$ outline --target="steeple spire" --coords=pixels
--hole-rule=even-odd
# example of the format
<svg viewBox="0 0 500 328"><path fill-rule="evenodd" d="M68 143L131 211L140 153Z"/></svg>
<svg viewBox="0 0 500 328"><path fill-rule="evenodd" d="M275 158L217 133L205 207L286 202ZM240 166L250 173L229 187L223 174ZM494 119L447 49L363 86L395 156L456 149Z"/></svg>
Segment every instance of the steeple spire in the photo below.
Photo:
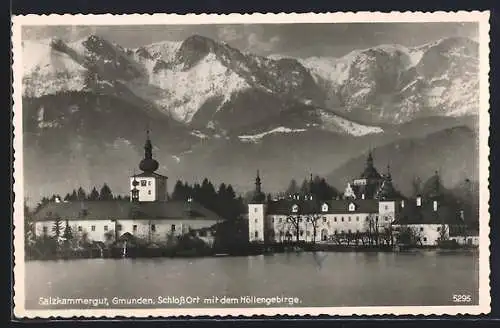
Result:
<svg viewBox="0 0 500 328"><path fill-rule="evenodd" d="M256 188L255 189L256 193L261 193L261 181L260 177L259 170L257 170L257 174L256 178L255 183Z"/></svg>
<svg viewBox="0 0 500 328"><path fill-rule="evenodd" d="M388 164L387 167L386 179L390 181L392 180L392 178L390 168L390 164Z"/></svg>
<svg viewBox="0 0 500 328"><path fill-rule="evenodd" d="M256 203L263 203L265 199L265 196L261 189L261 180L259 170L257 170L257 173L255 181L255 189L253 197L253 202Z"/></svg>
<svg viewBox="0 0 500 328"><path fill-rule="evenodd" d="M144 148L145 152L144 154L144 158L140 163L139 167L143 172L151 174L158 169L159 165L157 161L153 159L152 154L152 143L150 137L150 133L149 129L147 129L146 134L146 140Z"/></svg>

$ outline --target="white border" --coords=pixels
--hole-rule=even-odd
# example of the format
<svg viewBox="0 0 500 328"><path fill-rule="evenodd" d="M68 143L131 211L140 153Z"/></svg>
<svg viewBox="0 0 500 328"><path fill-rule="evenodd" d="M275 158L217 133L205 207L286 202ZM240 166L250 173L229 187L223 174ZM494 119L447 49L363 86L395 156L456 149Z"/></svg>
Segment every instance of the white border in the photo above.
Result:
<svg viewBox="0 0 500 328"><path fill-rule="evenodd" d="M489 199L488 179L489 175L489 148L488 144L489 130L489 12L470 11L472 12L436 12L432 13L414 12L397 12L385 13L375 12L307 14L239 14L219 15L215 14L187 15L168 14L98 15L36 15L16 16L12 17L13 71L14 148L15 152L14 171L14 191L16 195L14 205L14 253L15 257L14 278L14 315L19 318L78 317L103 317L112 318L117 316L130 317L221 316L284 315L380 315L384 314L407 315L426 315L485 314L490 312L490 282ZM22 113L21 102L22 96L21 27L32 25L138 25L251 24L324 23L351 23L355 22L479 22L480 62L480 127L479 140L480 216L479 285L479 305L469 306L398 306L376 307L327 307L263 308L155 309L102 309L80 310L25 310L25 293L24 278L25 274L24 251L24 226L23 222L24 212L23 201L24 195L23 174L23 154Z"/></svg>

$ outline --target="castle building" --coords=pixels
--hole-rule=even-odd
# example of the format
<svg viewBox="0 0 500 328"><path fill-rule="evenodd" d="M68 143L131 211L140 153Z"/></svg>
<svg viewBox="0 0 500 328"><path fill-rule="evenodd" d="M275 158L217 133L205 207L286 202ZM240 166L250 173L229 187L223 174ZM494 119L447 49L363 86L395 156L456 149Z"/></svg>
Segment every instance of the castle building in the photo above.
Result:
<svg viewBox="0 0 500 328"><path fill-rule="evenodd" d="M423 192L418 194L412 199L408 200L407 204L393 223L393 227L395 235L400 236L403 242L410 236L414 239L414 243L424 246L436 246L440 241L449 240L454 240L460 244L469 244L478 245L479 240L477 233L471 231L467 226L464 216L464 211L445 195L437 170L434 175L425 182Z"/></svg>
<svg viewBox="0 0 500 328"><path fill-rule="evenodd" d="M269 242L299 241L308 242L330 242L348 238L359 241L367 235L386 237L378 243L394 243L406 233L410 232L414 242L423 246L436 245L439 240L462 238L469 243L477 243L477 236L467 236L466 228L458 208L444 197L439 177L437 173L426 182L425 198L421 195L411 199L404 198L394 187L389 165L386 173L382 175L374 168L372 152L370 152L364 169L359 178L348 184L342 198L323 200L316 199L311 195L303 197L296 196L264 202L259 173L256 179L254 197L248 205L249 242Z"/></svg>
<svg viewBox="0 0 500 328"><path fill-rule="evenodd" d="M348 184L343 199L317 200L312 194L300 197L296 195L283 199L279 199L266 202L261 189L261 179L258 173L256 179L254 197L248 205L248 212L249 242L281 242L286 241L327 242L338 236L366 233L379 233L388 229L404 205L404 200L398 192L394 189L389 168L387 174L383 176L378 173L373 164L373 157L370 151L365 169L361 175L361 179L352 185Z"/></svg>
<svg viewBox="0 0 500 328"><path fill-rule="evenodd" d="M144 156L139 165L141 173L132 175L129 179L130 189L130 200L89 200L62 202L58 200L47 204L34 213L35 231L36 236L49 235L56 235L63 236L67 226L71 229L72 235L78 238L85 236L91 241L111 243L128 236L149 243L164 243L176 236L180 236L189 232L197 234L202 239L210 241L214 234L212 227L222 220L218 215L190 199L183 201L168 200L167 185L167 177L156 172L160 165L153 157L151 140L148 131L144 149ZM55 230L55 221L60 229L59 234Z"/></svg>

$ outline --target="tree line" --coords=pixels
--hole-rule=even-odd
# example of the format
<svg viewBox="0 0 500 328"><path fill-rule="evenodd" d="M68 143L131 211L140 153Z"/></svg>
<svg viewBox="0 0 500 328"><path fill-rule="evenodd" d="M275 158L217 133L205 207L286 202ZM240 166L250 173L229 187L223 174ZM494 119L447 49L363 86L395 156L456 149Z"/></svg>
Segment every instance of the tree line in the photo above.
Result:
<svg viewBox="0 0 500 328"><path fill-rule="evenodd" d="M330 200L335 198L341 195L341 194L337 189L326 182L326 179L317 175L313 178L309 179L304 179L300 186L296 180L292 179L284 193L284 197L303 196L313 196L313 198L319 201Z"/></svg>
<svg viewBox="0 0 500 328"><path fill-rule="evenodd" d="M225 219L232 220L239 218L246 210L242 196L237 196L231 184L221 183L216 190L212 182L205 177L201 184L197 183L191 185L178 179L175 185L171 197L172 200L182 201L186 201L190 199L197 202L216 213Z"/></svg>
<svg viewBox="0 0 500 328"><path fill-rule="evenodd" d="M54 194L50 197L44 196L38 204L37 209L46 204L50 202L54 202L58 199L61 201L79 201L90 200L94 201L103 200L125 200L129 199L129 196L114 195L110 187L105 182L99 190L94 186L90 192L85 191L82 187L75 189L71 192L62 197L58 194Z"/></svg>

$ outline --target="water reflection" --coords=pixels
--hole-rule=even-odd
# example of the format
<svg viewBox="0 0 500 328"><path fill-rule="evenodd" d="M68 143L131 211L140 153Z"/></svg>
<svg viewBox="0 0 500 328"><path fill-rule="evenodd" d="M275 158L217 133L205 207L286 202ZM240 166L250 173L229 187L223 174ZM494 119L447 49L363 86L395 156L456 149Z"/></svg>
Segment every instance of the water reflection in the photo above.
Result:
<svg viewBox="0 0 500 328"><path fill-rule="evenodd" d="M458 291L471 294L477 303L478 277L478 256L469 254L440 255L436 252L414 253L356 253L352 252L330 253L289 253L266 256L200 258L190 259L100 259L42 262L35 261L26 263L27 308L40 308L37 304L38 297L154 297L165 295L210 297L215 296L247 296L270 297L283 295L302 298L302 306L374 306L407 305L452 305L451 298Z"/></svg>

